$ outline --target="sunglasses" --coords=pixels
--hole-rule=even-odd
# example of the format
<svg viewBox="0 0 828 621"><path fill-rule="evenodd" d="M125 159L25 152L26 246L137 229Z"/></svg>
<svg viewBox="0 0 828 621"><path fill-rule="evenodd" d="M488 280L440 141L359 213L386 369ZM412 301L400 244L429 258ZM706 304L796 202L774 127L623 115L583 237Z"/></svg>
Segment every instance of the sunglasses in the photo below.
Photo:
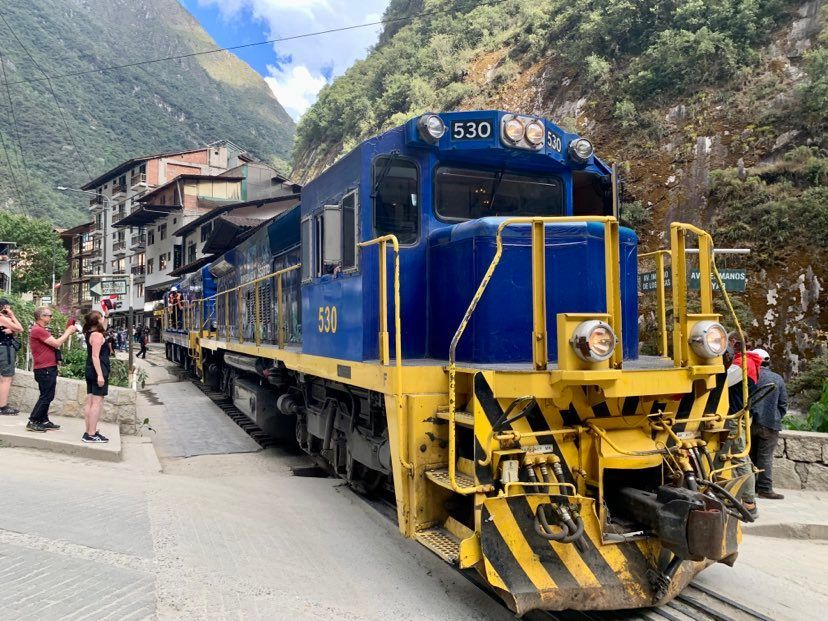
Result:
<svg viewBox="0 0 828 621"><path fill-rule="evenodd" d="M40 316L46 317L50 317L50 318L54 315L50 314L44 314Z"/></svg>

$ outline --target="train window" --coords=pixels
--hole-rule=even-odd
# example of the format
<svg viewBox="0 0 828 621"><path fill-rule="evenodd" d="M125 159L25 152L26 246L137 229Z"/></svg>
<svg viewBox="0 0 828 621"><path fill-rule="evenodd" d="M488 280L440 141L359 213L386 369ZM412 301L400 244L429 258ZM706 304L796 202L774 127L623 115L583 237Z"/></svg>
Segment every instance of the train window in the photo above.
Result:
<svg viewBox="0 0 828 621"><path fill-rule="evenodd" d="M342 219L342 269L346 270L355 268L357 264L357 244L356 207L356 193L353 192L346 195L341 201Z"/></svg>
<svg viewBox="0 0 828 621"><path fill-rule="evenodd" d="M311 228L312 222L310 218L306 218L301 223L301 266L301 273L303 282L311 279L313 273L311 239Z"/></svg>
<svg viewBox="0 0 828 621"><path fill-rule="evenodd" d="M322 223L320 243L321 253L321 261L319 265L321 268L321 275L328 274L333 274L342 262L342 239L341 235L342 225L341 226L342 215L339 204L335 205L325 205L322 213L318 216Z"/></svg>
<svg viewBox="0 0 828 621"><path fill-rule="evenodd" d="M375 232L377 236L388 234L395 234L400 244L415 244L419 236L419 186L418 171L415 163L395 156L378 157L374 163L374 188Z"/></svg>
<svg viewBox="0 0 828 621"><path fill-rule="evenodd" d="M611 180L609 176L579 171L573 173L573 216L606 216L613 215L612 188Z"/></svg>
<svg viewBox="0 0 828 621"><path fill-rule="evenodd" d="M436 194L435 209L438 217L444 220L457 221L476 219L489 216L564 216L563 184L558 177L551 176L508 173L503 171L491 171L443 167L436 171Z"/></svg>

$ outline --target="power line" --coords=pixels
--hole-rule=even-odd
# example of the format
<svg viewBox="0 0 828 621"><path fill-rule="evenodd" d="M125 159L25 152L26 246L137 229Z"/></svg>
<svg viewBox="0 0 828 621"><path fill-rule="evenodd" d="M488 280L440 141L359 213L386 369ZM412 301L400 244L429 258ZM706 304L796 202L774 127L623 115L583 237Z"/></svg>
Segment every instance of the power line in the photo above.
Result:
<svg viewBox="0 0 828 621"><path fill-rule="evenodd" d="M38 63L11 27L3 14L0 14L0 17L17 42L36 67L44 76L50 92L55 102L61 119L71 142L88 178L92 179L92 175L89 170L71 131L53 87L49 76ZM8 91L8 82L5 87Z"/></svg>
<svg viewBox="0 0 828 621"><path fill-rule="evenodd" d="M0 143L2 145L6 160L8 164L10 176L12 180L12 184L17 195L20 207L22 207L23 203L22 196L16 178L7 146L6 146L4 134L0 130Z"/></svg>
<svg viewBox="0 0 828 621"><path fill-rule="evenodd" d="M26 179L26 195L29 202L30 211L32 206L32 198L31 179L28 166L23 149L13 103L11 96L10 88L7 85L7 80L4 59L1 51L0 53L0 68L2 71L2 79L5 89L14 131L18 147L18 165L21 167Z"/></svg>
<svg viewBox="0 0 828 621"><path fill-rule="evenodd" d="M100 72L117 70L151 64L237 50L335 33L365 28L373 26L412 21L418 18L452 13L484 6L494 6L511 0L485 0L474 4L430 11L424 11L411 15L340 27L243 44L206 50L139 61L118 65L113 65L92 69L52 75L48 75L43 71L45 78L34 78L7 83L11 85L44 81L69 77L76 77Z"/></svg>

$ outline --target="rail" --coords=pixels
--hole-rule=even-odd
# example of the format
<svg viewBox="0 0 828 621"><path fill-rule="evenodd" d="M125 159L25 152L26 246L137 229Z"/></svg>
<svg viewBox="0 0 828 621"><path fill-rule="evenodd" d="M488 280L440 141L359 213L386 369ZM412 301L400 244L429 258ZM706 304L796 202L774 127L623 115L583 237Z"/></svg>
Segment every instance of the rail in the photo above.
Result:
<svg viewBox="0 0 828 621"><path fill-rule="evenodd" d="M505 219L497 229L495 254L452 339L449 351L448 463L449 481L453 490L457 493L466 495L490 491L493 487L488 485L459 486L456 476L456 351L459 342L500 261L503 252L502 233L506 227L518 224L530 224L532 228L532 277L533 329L532 340L534 369L545 370L548 365L546 324L545 231L546 225L558 223L583 223L596 222L604 225L606 310L609 317L609 323L618 338L618 344L612 358L613 366L620 367L622 356L621 338L620 279L620 257L617 218L610 216L587 216L582 217L517 217Z"/></svg>
<svg viewBox="0 0 828 621"><path fill-rule="evenodd" d="M400 306L400 272L399 243L396 235L385 235L357 244L362 248L374 245L379 245L379 331L378 335L379 343L379 356L382 365L386 366L390 364L390 350L387 320L388 295L387 288L387 245L391 243L394 253L394 293L395 359L395 396L397 411L397 417L399 452L400 463L411 477L414 473L414 466L406 457L406 433L402 371L401 315Z"/></svg>

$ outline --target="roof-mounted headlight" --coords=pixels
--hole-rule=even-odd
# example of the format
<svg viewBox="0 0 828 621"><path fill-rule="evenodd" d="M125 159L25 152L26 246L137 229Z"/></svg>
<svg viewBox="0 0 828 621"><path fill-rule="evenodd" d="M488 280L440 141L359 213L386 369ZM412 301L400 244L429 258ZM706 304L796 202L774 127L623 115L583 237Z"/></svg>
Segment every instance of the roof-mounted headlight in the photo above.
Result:
<svg viewBox="0 0 828 621"><path fill-rule="evenodd" d="M568 151L570 159L580 164L585 164L593 154L594 150L592 143L584 138L577 138L569 144Z"/></svg>
<svg viewBox="0 0 828 621"><path fill-rule="evenodd" d="M723 355L728 345L727 333L721 324L713 321L706 320L697 322L694 326L691 331L689 342L694 352L701 358L710 359Z"/></svg>
<svg viewBox="0 0 828 621"><path fill-rule="evenodd" d="M524 138L525 128L523 122L515 116L513 118L506 120L503 125L503 131L504 137L508 139L511 143L516 144L520 142Z"/></svg>
<svg viewBox="0 0 828 621"><path fill-rule="evenodd" d="M539 121L532 121L526 125L524 134L527 142L534 146L538 146L542 144L544 140L545 130L544 126Z"/></svg>
<svg viewBox="0 0 828 621"><path fill-rule="evenodd" d="M574 330L570 343L577 356L585 362L599 362L604 361L611 357L616 346L617 338L610 326L605 322L598 320L589 320L580 323Z"/></svg>
<svg viewBox="0 0 828 621"><path fill-rule="evenodd" d="M446 128L445 124L437 114L423 114L418 120L417 125L418 132L421 138L431 144L436 144L439 140L446 132Z"/></svg>

